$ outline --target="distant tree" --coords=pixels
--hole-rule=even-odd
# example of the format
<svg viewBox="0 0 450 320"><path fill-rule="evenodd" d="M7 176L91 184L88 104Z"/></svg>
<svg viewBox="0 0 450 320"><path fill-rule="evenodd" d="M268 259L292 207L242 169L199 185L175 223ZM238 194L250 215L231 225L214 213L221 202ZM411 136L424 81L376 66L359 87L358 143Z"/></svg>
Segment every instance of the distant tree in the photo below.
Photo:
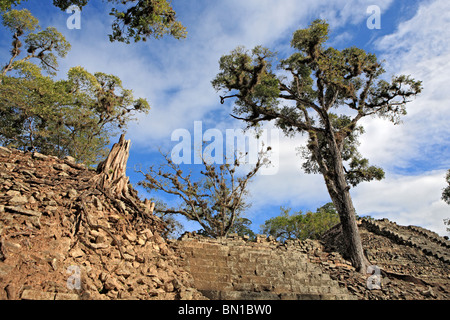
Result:
<svg viewBox="0 0 450 320"><path fill-rule="evenodd" d="M176 219L176 215L172 213L166 211L168 206L165 202L160 199L152 198L148 200L156 205L154 209L153 214L160 218L166 223L166 227L162 235L168 238L175 239L182 235L184 228L182 224Z"/></svg>
<svg viewBox="0 0 450 320"><path fill-rule="evenodd" d="M446 203L450 205L450 171L449 169L446 175L446 181L448 185L447 187L443 189L442 198Z"/></svg>
<svg viewBox="0 0 450 320"><path fill-rule="evenodd" d="M264 225L261 226L261 232L272 236L282 242L287 240L298 239L302 240L309 239L319 239L324 232L339 223L339 217L332 203L329 203L319 208L314 212L309 211L305 214L301 211L295 213L291 215L290 213L291 209L281 207L281 214L278 216L267 220Z"/></svg>
<svg viewBox="0 0 450 320"><path fill-rule="evenodd" d="M329 32L329 26L324 20L316 20L306 29L301 29L295 32L291 44L295 51L289 58L281 59L276 69L272 63L276 54L267 49L259 46L250 51L240 47L220 59L220 72L212 82L213 87L219 91L224 90L225 94L221 98L222 103L231 98L235 98L234 118L244 121L248 127L254 127L265 121L275 121L276 125L284 131L288 137L299 133L308 134L309 140L304 153L307 160L304 166L305 172L322 174L330 196L340 216L348 256L355 268L365 273L369 262L365 259L356 220L355 212L350 193L350 186L354 186L363 181L369 181L383 178L384 173L380 168L369 166L367 159L363 159L356 151L356 138L362 131L358 123L361 119L375 116L385 118L397 124L401 116L406 114L406 104L422 90L421 82L404 75L396 76L389 82L380 78L385 71L375 55L355 47L339 50L325 46Z"/></svg>
<svg viewBox="0 0 450 320"><path fill-rule="evenodd" d="M264 157L265 153L261 152L254 167L247 174L238 174L237 170L242 165L237 157L233 164L221 164L209 163L203 158L203 169L200 173L201 177L195 181L192 172L185 174L179 165L173 162L169 155L164 155L165 163L157 168L150 166L145 174L141 168L135 170L145 175L145 180L138 183L150 192L155 191L161 191L179 198L182 203L177 207L169 208L160 210L166 214L180 214L190 220L197 221L203 229L205 234L214 238L227 235L232 231L237 221L241 221L243 227L243 220L238 220L243 211L250 206L245 202L245 198L248 194L247 186L250 181L267 161Z"/></svg>
<svg viewBox="0 0 450 320"><path fill-rule="evenodd" d="M233 226L230 228L230 232L228 233L235 233L242 237L244 236L248 236L249 240L253 240L256 238L256 234L251 230L250 226L252 223L252 221L246 218L241 217L237 217L235 222Z"/></svg>
<svg viewBox="0 0 450 320"><path fill-rule="evenodd" d="M146 99L134 99L131 90L125 89L117 76L100 73L91 74L80 66L69 69L67 80L55 80L51 77L56 73L58 66L58 58L63 58L70 49L70 45L61 33L51 27L41 31L36 20L27 9L18 11L14 9L2 14L3 25L11 31L13 39L10 59L1 70L0 79L0 143L5 146L35 150L60 157L69 155L87 164L94 164L105 156L110 137L123 130L136 112L148 112L150 107Z"/></svg>
<svg viewBox="0 0 450 320"><path fill-rule="evenodd" d="M444 225L450 226L450 218L448 219L444 219ZM447 232L450 232L450 227L447 227Z"/></svg>
<svg viewBox="0 0 450 320"><path fill-rule="evenodd" d="M176 18L176 14L171 5L169 0L106 0L115 5L111 10L110 15L115 17L112 27L112 34L109 36L111 41L117 41L129 43L133 40L136 42L140 41L144 41L152 37L157 39L166 35L170 35L177 39L185 38L187 34L186 28ZM53 4L60 9L65 10L74 4L81 9L89 3L89 0L53 0ZM0 0L0 12L4 12L21 3L21 0Z"/></svg>
<svg viewBox="0 0 450 320"><path fill-rule="evenodd" d="M448 185L447 187L443 189L442 198L446 203L450 205L450 171L449 169L446 175L446 181ZM444 222L445 225L450 226L450 219L445 219ZM450 232L450 228L447 228L447 231Z"/></svg>

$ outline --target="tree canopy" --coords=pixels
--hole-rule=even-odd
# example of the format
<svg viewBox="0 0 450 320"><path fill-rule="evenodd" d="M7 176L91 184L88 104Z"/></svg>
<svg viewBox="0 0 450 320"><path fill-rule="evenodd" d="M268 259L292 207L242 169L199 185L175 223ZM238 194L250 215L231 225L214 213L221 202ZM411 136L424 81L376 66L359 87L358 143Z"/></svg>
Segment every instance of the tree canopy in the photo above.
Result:
<svg viewBox="0 0 450 320"><path fill-rule="evenodd" d="M3 25L11 31L13 40L10 59L1 70L0 83L0 143L6 146L25 149L33 149L45 153L60 156L69 155L87 164L93 164L104 158L110 138L126 128L126 124L133 119L133 115L138 112L148 112L150 107L147 101L141 98L135 99L131 90L124 88L121 80L116 76L103 73L91 73L79 66L70 69L65 80L54 80L58 65L58 58L63 58L70 49L70 45L59 31L52 27L41 30L37 21L28 10L17 10L13 9L3 14Z"/></svg>
<svg viewBox="0 0 450 320"><path fill-rule="evenodd" d="M113 5L110 13L115 19L112 25L112 34L109 35L111 41L118 41L128 43L132 42L145 41L149 38L154 38L158 39L166 35L170 35L177 39L181 39L186 37L187 33L186 29L179 20L177 21L176 13L173 9L169 0L106 0ZM76 6L81 9L89 3L89 0L53 0L53 4L60 9L65 10L71 6ZM21 0L0 0L0 12L4 12L21 3Z"/></svg>

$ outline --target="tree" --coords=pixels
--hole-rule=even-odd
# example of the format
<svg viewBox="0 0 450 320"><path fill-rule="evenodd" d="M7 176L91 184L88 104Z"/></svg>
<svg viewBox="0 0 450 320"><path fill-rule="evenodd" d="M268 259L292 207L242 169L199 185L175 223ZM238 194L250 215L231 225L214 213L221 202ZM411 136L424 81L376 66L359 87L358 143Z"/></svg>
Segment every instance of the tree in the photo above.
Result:
<svg viewBox="0 0 450 320"><path fill-rule="evenodd" d="M249 240L253 240L256 238L256 234L249 228L252 223L253 222L249 219L241 217L237 217L234 224L230 229L230 234L235 233L242 237L247 235Z"/></svg>
<svg viewBox="0 0 450 320"><path fill-rule="evenodd" d="M356 138L362 132L358 124L360 120L369 116L376 116L388 119L396 124L400 122L400 117L406 114L406 104L415 96L421 92L422 87L421 82L404 75L394 76L390 82L380 78L386 72L375 55L355 47L338 50L331 47L325 47L330 27L324 20L316 20L306 29L300 29L294 33L291 45L295 51L291 56L280 61L276 68L271 64L275 55L269 49L258 46L250 52L240 47L220 59L220 72L212 82L213 87L218 91L225 90L225 96L221 96L221 102L225 104L226 99L235 98L234 118L244 121L249 127L256 126L265 121L274 121L289 137L299 133L308 134L309 140L305 152L308 156L304 167L306 172L322 174L328 191L341 220L348 257L357 270L364 272L369 261L364 257L350 192L350 185L354 186L363 181L383 178L382 170L376 167L370 167L367 160L362 158L356 151Z"/></svg>
<svg viewBox="0 0 450 320"><path fill-rule="evenodd" d="M0 0L0 12L5 12L11 9L12 6L16 6L20 4L21 2L21 0Z"/></svg>
<svg viewBox="0 0 450 320"><path fill-rule="evenodd" d="M450 205L450 171L449 169L446 175L446 181L448 185L447 187L443 189L442 198L446 203Z"/></svg>
<svg viewBox="0 0 450 320"><path fill-rule="evenodd" d="M221 165L207 162L203 157L202 161L204 170L200 171L201 178L195 181L192 172L186 175L178 164L174 163L169 155L164 155L165 163L157 168L150 166L145 174L140 168L136 170L145 176L145 180L138 183L150 192L155 191L161 191L176 196L183 201L178 208L173 207L158 210L167 214L180 214L190 220L197 221L203 229L205 234L214 238L226 235L233 231L236 221L245 222L239 219L241 214L248 206L244 200L248 193L247 187L249 182L267 161L264 157L265 153L261 152L255 165L247 174L239 175L237 171L241 165L237 157L233 164L226 163Z"/></svg>
<svg viewBox="0 0 450 320"><path fill-rule="evenodd" d="M298 239L302 240L309 239L319 239L324 232L339 223L339 217L332 203L329 203L319 208L314 212L309 211L305 214L300 211L290 215L291 209L281 207L281 214L278 216L267 220L263 226L261 226L261 232L272 236L281 242L288 240Z"/></svg>
<svg viewBox="0 0 450 320"><path fill-rule="evenodd" d="M132 39L136 42L141 40L144 41L152 37L158 39L166 35L170 35L177 39L185 38L187 34L186 28L176 18L176 13L173 9L169 0L106 0L116 6L111 9L110 15L115 17L112 27L112 33L109 37L111 42L116 41L130 43ZM60 9L65 11L71 6L76 6L81 9L89 3L89 0L53 0L53 4ZM21 0L0 0L0 12L4 12L21 3ZM115 7L121 4L123 8Z"/></svg>
<svg viewBox="0 0 450 320"><path fill-rule="evenodd" d="M131 90L124 88L120 79L115 76L102 73L91 74L82 67L74 67L69 70L67 79L55 81L52 77L58 69L58 58L65 57L71 45L66 41L63 35L54 28L40 30L37 19L27 10L10 10L2 15L3 25L9 29L13 35L11 58L1 70L0 81L0 143L6 146L27 149L34 149L43 153L59 156L70 155L89 165L96 163L106 155L110 137L123 130L136 112L148 112L150 104L144 99L134 99ZM21 50L25 44L26 53Z"/></svg>

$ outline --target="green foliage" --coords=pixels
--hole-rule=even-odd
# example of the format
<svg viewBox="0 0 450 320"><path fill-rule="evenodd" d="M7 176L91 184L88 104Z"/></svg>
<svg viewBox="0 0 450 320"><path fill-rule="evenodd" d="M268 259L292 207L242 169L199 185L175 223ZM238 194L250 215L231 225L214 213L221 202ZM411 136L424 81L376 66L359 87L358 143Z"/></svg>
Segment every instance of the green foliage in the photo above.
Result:
<svg viewBox="0 0 450 320"><path fill-rule="evenodd" d="M278 216L267 220L264 225L261 226L261 232L265 234L271 235L281 242L288 240L297 239L303 240L308 239L319 239L324 232L339 223L339 217L332 203L328 203L320 208L319 207L315 213L310 211L305 214L300 211L291 215L290 213L291 209L281 208L281 214Z"/></svg>
<svg viewBox="0 0 450 320"><path fill-rule="evenodd" d="M11 58L2 70L0 81L0 143L6 146L25 149L34 149L44 153L59 156L69 155L89 165L96 163L105 156L109 138L123 130L136 112L148 112L149 106L146 100L133 98L132 91L124 88L118 77L101 73L92 74L81 67L71 68L68 73L68 79L55 81L52 77L58 65L57 57L64 57L70 48L70 44L65 39L54 27L40 31L37 21L28 10L12 10L3 14L3 24L9 28L13 35ZM27 48L27 54L22 54L21 49L23 37ZM40 66L32 62L39 61ZM46 71L47 77L41 72Z"/></svg>
<svg viewBox="0 0 450 320"><path fill-rule="evenodd" d="M185 38L187 33L185 28L180 22L176 20L176 14L168 0L109 0L107 1L115 5L112 9L110 13L115 19L112 25L112 33L110 36L110 41L119 41L129 43L133 40L136 42L141 41L145 41L151 37L158 39L166 35L170 35L177 39ZM53 0L54 5L64 10L72 5L76 5L81 8L87 4L90 0Z"/></svg>
<svg viewBox="0 0 450 320"><path fill-rule="evenodd" d="M449 169L446 175L446 181L448 185L447 187L443 189L442 198L446 203L450 205L450 171Z"/></svg>
<svg viewBox="0 0 450 320"><path fill-rule="evenodd" d="M27 32L31 32L38 28L38 20L34 17L32 15L30 11L25 9L23 10L17 10L13 9L13 10L6 12L2 15L3 21L3 25L10 30L11 33L17 32L20 37L23 33Z"/></svg>
<svg viewBox="0 0 450 320"><path fill-rule="evenodd" d="M223 56L219 61L221 71L211 83L218 90L224 89L233 90L240 90L245 98L237 100L237 106L233 111L238 115L249 113L255 115L251 105L258 104L264 105L268 109L277 108L278 103L277 99L280 93L280 91L277 78L273 74L269 72L272 66L271 59L276 55L267 49L259 46L248 52L242 47L238 47L229 55ZM222 103L225 101L223 97ZM250 120L250 124L253 124Z"/></svg>
<svg viewBox="0 0 450 320"><path fill-rule="evenodd" d="M404 75L393 77L391 82L378 79L385 71L375 55L355 47L338 50L324 45L328 39L329 27L324 20L316 20L306 29L300 29L294 33L290 46L297 50L289 57L280 61L276 68L272 63L276 54L267 49L259 46L251 51L239 47L221 58L219 64L221 70L212 82L213 87L218 91L224 90L228 95L221 98L222 102L229 98L235 98L234 117L244 121L249 126L256 126L261 122L275 120L278 127L282 129L286 135L292 136L298 133L307 133L310 139L307 147L301 149L306 162L304 166L306 172L323 174L329 184L329 189L338 189L333 185L339 175L337 167L342 166L345 172L347 183L355 186L362 181L381 180L385 175L381 168L372 166L357 152L358 136L364 132L362 127L356 125L363 117L374 116L385 118L397 124L406 112L405 104L422 91L422 83ZM337 113L342 109L346 109L346 113Z"/></svg>
<svg viewBox="0 0 450 320"><path fill-rule="evenodd" d="M11 6L16 6L20 4L21 2L21 0L0 0L0 12L5 12L11 9L13 7Z"/></svg>

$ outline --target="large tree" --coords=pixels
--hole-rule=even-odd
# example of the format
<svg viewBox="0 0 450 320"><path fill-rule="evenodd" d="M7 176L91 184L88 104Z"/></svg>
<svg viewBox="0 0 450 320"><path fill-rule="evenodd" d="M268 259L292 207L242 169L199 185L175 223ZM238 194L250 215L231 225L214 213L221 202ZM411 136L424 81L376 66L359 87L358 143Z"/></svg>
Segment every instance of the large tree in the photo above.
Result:
<svg viewBox="0 0 450 320"><path fill-rule="evenodd" d="M34 149L44 153L59 156L69 155L87 164L95 164L106 155L109 138L122 131L135 112L148 112L150 104L144 99L134 99L131 90L124 88L120 79L115 76L102 73L90 73L82 67L75 67L70 69L66 80L54 80L52 76L56 73L58 66L58 58L63 58L71 47L61 33L52 27L41 30L37 21L28 10L13 10L3 13L3 25L12 32L11 57L1 70L0 79L0 144L7 146L26 149Z"/></svg>
<svg viewBox="0 0 450 320"><path fill-rule="evenodd" d="M362 118L375 116L385 118L398 124L401 116L406 114L405 106L412 98L421 92L421 82L404 75L394 76L389 82L381 78L385 71L375 55L355 47L339 50L325 45L329 35L329 26L324 20L316 20L309 27L295 32L291 44L295 52L275 66L271 63L276 55L268 49L259 46L250 51L240 47L220 59L220 72L212 82L217 91L225 90L225 94L221 98L222 103L231 98L235 98L234 117L243 121L249 126L257 126L262 122L274 120L277 126L290 136L300 133L308 134L309 140L304 153L307 159L304 166L307 172L322 174L329 194L340 217L348 256L354 266L364 273L368 262L364 255L356 220L355 212L350 193L350 188L363 181L383 178L384 173L380 168L369 166L367 159L363 159L357 151L357 137L363 130L358 124Z"/></svg>
<svg viewBox="0 0 450 320"><path fill-rule="evenodd" d="M112 25L112 34L109 35L111 41L119 41L129 43L133 40L136 42L141 41L145 41L149 38L160 38L166 35L170 35L177 39L185 38L187 34L186 29L176 18L176 13L173 9L170 1L166 0L106 0L113 5L110 13L115 19ZM53 0L54 5L64 11L72 5L82 8L88 4L90 0ZM0 12L10 10L12 6L20 4L22 0L0 0Z"/></svg>

